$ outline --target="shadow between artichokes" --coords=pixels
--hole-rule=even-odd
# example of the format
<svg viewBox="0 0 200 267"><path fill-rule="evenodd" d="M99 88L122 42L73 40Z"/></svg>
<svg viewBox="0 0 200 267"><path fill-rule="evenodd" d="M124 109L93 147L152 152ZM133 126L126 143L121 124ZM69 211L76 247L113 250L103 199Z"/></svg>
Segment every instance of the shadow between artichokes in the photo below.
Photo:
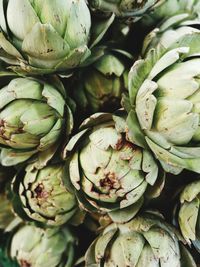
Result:
<svg viewBox="0 0 200 267"><path fill-rule="evenodd" d="M49 226L57 226L65 224L66 222L77 225L81 223L84 217L84 213L79 210L77 201L67 177L67 172L65 164L61 163L49 164L45 167L39 170L35 168L33 169L32 165L27 166L26 170L22 170L14 177L12 184L12 190L13 196L12 201L15 212L23 219L30 221L33 220Z"/></svg>
<svg viewBox="0 0 200 267"><path fill-rule="evenodd" d="M11 224L15 218L15 216L13 210L11 201L8 198L6 193L4 192L3 191L0 195L0 229L5 229L11 225Z"/></svg>
<svg viewBox="0 0 200 267"><path fill-rule="evenodd" d="M73 98L74 98L77 104L84 112L88 111L93 113L102 111L106 112L110 112L115 111L120 107L120 103L123 92L127 91L127 82L128 70L132 62L131 57L127 52L123 51L109 51L93 64L84 69L80 70L77 76L72 77L72 83L71 85Z"/></svg>
<svg viewBox="0 0 200 267"><path fill-rule="evenodd" d="M97 21L91 23L91 17L90 12L84 0L61 0L57 1L47 0L42 1L34 0L0 0L0 59L6 62L14 72L25 74L45 74L59 72L66 72L80 65L93 54L93 48L101 39L114 20L114 15L108 18Z"/></svg>
<svg viewBox="0 0 200 267"><path fill-rule="evenodd" d="M129 74L129 100L124 99L124 104L125 108L129 114L127 120L130 133L130 141L142 147L150 149L160 162L165 171L176 174L180 173L184 168L195 172L200 173L200 146L199 148L200 134L199 100L200 88L199 78L200 72L200 32L191 32L180 36L166 48L159 43L155 48L150 49L144 59L138 60L133 66Z"/></svg>
<svg viewBox="0 0 200 267"><path fill-rule="evenodd" d="M127 128L125 120L126 115L124 111L120 111L114 115L107 113L96 113L84 121L80 128L80 132L71 138L64 151L69 178L72 183L80 205L84 209L91 212L97 212L101 214L108 214L113 221L122 222L127 221L134 217L143 204L144 196L147 198L153 198L159 195L164 185L164 174L158 164L149 151L141 148L129 142L129 134L126 132Z"/></svg>
<svg viewBox="0 0 200 267"><path fill-rule="evenodd" d="M179 267L196 267L194 260L190 254L181 242L181 238L178 232L173 227L166 223L162 216L154 212L145 212L127 223L121 224L114 223L105 228L103 232L91 245L85 255L85 266L89 267L93 266L98 267L116 266L121 267L127 266L136 267Z"/></svg>
<svg viewBox="0 0 200 267"><path fill-rule="evenodd" d="M73 120L71 100L66 96L66 92L60 81L56 77L52 77L48 82L37 79L29 78L13 78L7 85L0 89L0 145L1 149L0 160L2 165L7 166L12 166L30 159L34 154L37 158L37 163L38 167L43 167L54 154L60 144L62 134L66 139L69 135L73 127Z"/></svg>

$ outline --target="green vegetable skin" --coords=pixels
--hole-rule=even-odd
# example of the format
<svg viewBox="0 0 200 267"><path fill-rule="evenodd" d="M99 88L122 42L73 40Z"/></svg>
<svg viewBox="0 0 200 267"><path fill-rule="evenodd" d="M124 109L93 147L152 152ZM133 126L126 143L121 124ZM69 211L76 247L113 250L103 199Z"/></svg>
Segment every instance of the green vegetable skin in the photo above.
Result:
<svg viewBox="0 0 200 267"><path fill-rule="evenodd" d="M81 65L91 54L92 47L98 43L105 33L113 21L114 17L109 18L100 23L91 23L91 16L88 8L84 0L58 0L54 1L50 0L13 0L5 1L1 0L0 3L0 48L0 58L4 61L8 63L14 72L26 74L43 74L67 71Z"/></svg>
<svg viewBox="0 0 200 267"><path fill-rule="evenodd" d="M132 18L136 20L141 17L142 17L142 15L155 5L160 0L144 0L140 1L136 0L89 0L89 3L94 10L96 10L106 12L114 12L117 16L122 17L134 17Z"/></svg>
<svg viewBox="0 0 200 267"><path fill-rule="evenodd" d="M200 251L200 199L200 181L195 181L186 186L182 192L180 196L180 209L178 209L178 219L181 232L186 241L191 245L191 241L199 253Z"/></svg>
<svg viewBox="0 0 200 267"><path fill-rule="evenodd" d="M69 171L69 178L73 185L80 203L81 207L92 212L98 212L103 214L108 213L112 220L119 222L123 222L131 219L138 211L142 205L144 196L151 198L157 197L161 192L164 185L164 174L157 163L149 152L130 143L125 136L126 126L123 112L119 116L103 113L96 113L86 120L82 125L79 133L72 137L65 149L66 164Z"/></svg>
<svg viewBox="0 0 200 267"><path fill-rule="evenodd" d="M13 193L16 195L13 199L13 204L15 212L25 220L32 220L40 222L45 225L56 226L62 225L71 219L78 209L77 202L75 196L70 188L68 184L67 177L67 170L63 164L55 164L53 165L49 165L40 170L34 169L33 171L30 165L27 167L26 171L22 171L17 174L13 182Z"/></svg>
<svg viewBox="0 0 200 267"><path fill-rule="evenodd" d="M108 111L115 110L119 108L122 95L123 92L127 91L127 86L126 82L128 73L127 64L131 59L125 57L121 60L120 53L115 54L109 53L100 58L97 62L87 68L82 70L79 78L78 76L78 82L72 85L72 89L74 97L79 107L82 107L84 111L89 110L93 112L104 111Z"/></svg>
<svg viewBox="0 0 200 267"><path fill-rule="evenodd" d="M135 218L129 222L124 224L116 224L114 223L108 226L103 232L92 244L88 250L85 257L86 267L94 266L97 267L110 267L115 266L122 267L126 266L137 267L171 267L169 266L178 267L194 267L196 266L190 254L179 241L179 237L175 229L165 222L163 218L157 215L147 212Z"/></svg>
<svg viewBox="0 0 200 267"><path fill-rule="evenodd" d="M49 267L73 267L74 257L75 241L76 241L68 228L43 228L37 227L33 225L25 225L18 229L14 234L11 241L10 252L11 258L16 259L20 266Z"/></svg>
<svg viewBox="0 0 200 267"><path fill-rule="evenodd" d="M184 26L182 34L172 34L170 39L163 43L159 42L157 46L149 50L143 60L136 61L129 74L129 97L130 105L125 106L129 113L127 121L132 136L131 141L143 147L149 147L159 160L166 171L176 174L186 169L200 173L200 149L199 145L200 135L199 101L200 85L199 81L200 69L200 60L199 56L200 52L199 44L200 40L200 31L187 29L184 33Z"/></svg>
<svg viewBox="0 0 200 267"><path fill-rule="evenodd" d="M7 86L0 89L0 146L2 147L0 157L2 165L9 166L24 162L32 156L37 154L40 159L37 165L45 165L48 160L52 157L60 143L61 134L68 136L73 126L73 118L71 110L67 103L64 89L59 81L56 80L50 84L37 79L27 78L17 78L10 81Z"/></svg>
<svg viewBox="0 0 200 267"><path fill-rule="evenodd" d="M160 0L153 10L145 14L143 20L143 24L147 27L154 25L154 26L159 24L158 23L164 20L176 15L185 13L190 14L192 21L194 17L199 16L200 8L200 2L197 0L189 0L191 1L185 0Z"/></svg>

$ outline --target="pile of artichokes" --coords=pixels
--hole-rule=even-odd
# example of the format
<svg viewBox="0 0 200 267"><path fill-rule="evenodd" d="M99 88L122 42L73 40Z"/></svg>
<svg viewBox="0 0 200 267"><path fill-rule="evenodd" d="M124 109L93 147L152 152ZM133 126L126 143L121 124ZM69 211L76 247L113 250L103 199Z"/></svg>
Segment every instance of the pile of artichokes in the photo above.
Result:
<svg viewBox="0 0 200 267"><path fill-rule="evenodd" d="M200 0L18 0L0 0L0 267L187 267L200 267Z"/></svg>

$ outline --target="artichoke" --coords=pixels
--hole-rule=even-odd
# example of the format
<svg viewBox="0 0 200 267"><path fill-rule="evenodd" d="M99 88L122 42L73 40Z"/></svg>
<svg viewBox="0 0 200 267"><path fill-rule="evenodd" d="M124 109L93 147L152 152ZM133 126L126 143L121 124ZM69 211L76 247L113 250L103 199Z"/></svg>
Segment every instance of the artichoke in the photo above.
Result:
<svg viewBox="0 0 200 267"><path fill-rule="evenodd" d="M102 234L92 243L87 252L85 257L86 267L93 266L99 267L114 266L122 267L126 266L137 267L158 267L156 266L165 267L185 267L183 266L191 267L195 267L196 265L190 254L186 249L179 241L179 236L173 228L165 222L163 218L158 215L147 212L124 224L118 224L114 223L105 228Z"/></svg>
<svg viewBox="0 0 200 267"><path fill-rule="evenodd" d="M191 183L185 187L180 196L180 204L179 208L177 207L178 220L181 232L186 241L190 244L192 242L196 249L200 252L200 182L199 180Z"/></svg>
<svg viewBox="0 0 200 267"><path fill-rule="evenodd" d="M75 240L69 229L65 228L43 228L37 227L33 225L25 225L16 231L12 238L10 248L10 254L12 259L16 259L20 266L23 267L31 266L32 267L70 267L75 266L73 265L74 257L74 252Z"/></svg>
<svg viewBox="0 0 200 267"><path fill-rule="evenodd" d="M132 17L134 20L138 20L141 16L156 4L156 3L160 1L161 0L139 0L141 1L135 0L89 0L89 3L92 9L96 11L100 11L105 13L109 13L113 12L119 17L123 17L128 18Z"/></svg>
<svg viewBox="0 0 200 267"><path fill-rule="evenodd" d="M91 23L91 16L85 0L62 0L58 1L46 0L42 1L38 0L2 0L0 3L0 58L7 63L12 70L18 73L39 74L45 74L55 72L65 72L82 64L91 54L92 47L98 43L105 33L113 21L114 15L101 21Z"/></svg>
<svg viewBox="0 0 200 267"><path fill-rule="evenodd" d="M165 171L176 174L180 173L183 169L191 170L200 174L200 148L199 144L200 138L200 116L199 105L200 85L199 81L200 69L200 32L194 32L182 36L166 48L159 44L157 47L150 49L145 58L138 61L134 64L129 74L129 98L124 100L124 105L129 114L127 120L130 133L130 141L139 146L150 149L158 159L162 165Z"/></svg>
<svg viewBox="0 0 200 267"><path fill-rule="evenodd" d="M143 24L145 24L145 26L150 26L154 25L155 26L159 22L166 19L176 15L183 14L189 14L191 18L196 17L200 15L200 4L199 0L189 0L191 1L185 0L160 0L154 9L150 10L150 12L144 16L143 20Z"/></svg>
<svg viewBox="0 0 200 267"><path fill-rule="evenodd" d="M1 152L0 156L1 164L5 166L15 165L28 159L37 153L38 157L38 165L44 165L53 155L60 143L61 134L68 136L73 126L73 121L72 112L68 103L71 104L66 97L66 93L59 80L51 81L51 84L40 80L29 78L15 78L8 83L8 85L0 89L0 140Z"/></svg>
<svg viewBox="0 0 200 267"><path fill-rule="evenodd" d="M72 84L74 98L78 106L84 110L88 110L92 112L104 111L113 111L119 108L121 99L122 93L127 90L127 74L128 76L127 68L128 58L124 59L122 54L116 55L113 53L108 53L101 57L99 60L89 67L82 71L78 80L73 86Z"/></svg>
<svg viewBox="0 0 200 267"><path fill-rule="evenodd" d="M67 173L65 166L61 163L60 164L48 165L40 170L36 169L33 170L31 165L28 166L24 172L24 170L18 173L14 178L12 187L14 195L13 199L13 203L15 211L22 219L31 220L31 219L49 225L57 226L65 223L70 220L75 213L76 213L78 208L75 196L71 191L66 177Z"/></svg>
<svg viewBox="0 0 200 267"><path fill-rule="evenodd" d="M71 138L64 151L64 155L69 173L69 178L73 185L81 207L91 212L98 212L102 214L107 214L111 217L113 221L122 222L130 220L139 210L143 202L144 195L149 198L157 197L160 193L164 184L164 175L156 161L151 154L151 153L134 145L129 142L128 133L126 137L126 125L123 111L115 115L104 113L97 113L84 121L78 134Z"/></svg>
<svg viewBox="0 0 200 267"><path fill-rule="evenodd" d="M200 24L200 17L196 16L191 17L190 13L181 13L177 15L175 15L163 21L163 23L161 24L146 36L143 46L143 55L144 55L152 48L157 46L158 45L164 46L166 48L170 47L171 45L186 35L189 35L193 33L198 33L200 32L199 28Z"/></svg>

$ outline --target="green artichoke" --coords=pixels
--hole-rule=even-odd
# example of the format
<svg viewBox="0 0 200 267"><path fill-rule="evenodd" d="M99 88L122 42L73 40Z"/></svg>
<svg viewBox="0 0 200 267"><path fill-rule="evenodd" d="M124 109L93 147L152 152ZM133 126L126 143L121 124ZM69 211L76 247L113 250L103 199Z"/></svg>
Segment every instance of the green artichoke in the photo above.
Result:
<svg viewBox="0 0 200 267"><path fill-rule="evenodd" d="M75 240L70 231L66 228L40 228L33 225L25 225L20 228L13 236L11 241L10 250L10 254L12 259L16 259L20 266L23 267L31 266L32 267L72 267L74 259L74 252Z"/></svg>
<svg viewBox="0 0 200 267"><path fill-rule="evenodd" d="M179 241L179 236L174 229L174 228L167 224L162 217L147 212L142 215L138 216L129 222L124 224L118 224L114 223L108 226L103 232L92 244L85 255L86 267L92 266L99 267L115 266L122 267L126 266L137 267L173 267L195 267L196 265L190 254L186 249Z"/></svg>
<svg viewBox="0 0 200 267"><path fill-rule="evenodd" d="M68 184L66 174L67 176L67 172L65 167L61 162L60 164L48 165L42 169L39 170L37 169L32 170L32 166L31 165L26 168L26 171L22 171L17 174L14 179L12 188L14 193L13 202L15 212L24 219L29 220L34 220L43 223L47 225L51 225L55 226L64 224L71 219L73 215L77 212L78 208L77 202L75 196L71 190Z"/></svg>
<svg viewBox="0 0 200 267"><path fill-rule="evenodd" d="M98 212L102 214L107 214L111 217L113 221L122 222L130 220L139 210L143 202L144 195L150 198L157 197L160 193L164 184L164 175L157 164L151 153L134 145L129 142L128 133L126 137L126 128L124 112L119 112L119 114L113 115L105 113L97 113L84 121L78 134L71 138L64 151L64 157L66 157L66 163L69 170L69 178L73 185L81 207L91 212Z"/></svg>
<svg viewBox="0 0 200 267"><path fill-rule="evenodd" d="M155 7L154 9L153 9L144 16L143 20L143 24L145 24L145 26L149 26L159 24L157 23L161 21L169 18L176 15L185 13L190 14L191 18L200 16L200 4L199 0L161 0Z"/></svg>
<svg viewBox="0 0 200 267"><path fill-rule="evenodd" d="M126 57L126 61L122 54L116 55L113 53L109 53L101 57L96 63L95 63L81 72L77 82L76 80L74 85L72 83L73 95L75 100L80 109L81 106L83 110L88 110L92 112L104 111L113 111L119 108L121 99L122 93L127 90L127 79L128 73L127 68L128 62L131 60Z"/></svg>
<svg viewBox="0 0 200 267"><path fill-rule="evenodd" d="M200 252L200 182L199 180L194 182L193 182L186 186L182 192L180 196L180 206L181 207L177 208L178 218L180 229L185 240L190 244L192 242L196 249Z"/></svg>
<svg viewBox="0 0 200 267"><path fill-rule="evenodd" d="M91 50L101 39L113 21L114 16L91 24L91 16L85 0L61 0L57 1L47 0L42 1L38 0L0 0L0 58L7 63L12 70L18 73L39 74L43 74L55 72L65 72L82 64L91 54Z"/></svg>
<svg viewBox="0 0 200 267"><path fill-rule="evenodd" d="M200 32L199 28L200 24L200 17L196 16L191 17L190 13L181 13L177 15L175 15L163 21L163 23L161 24L146 36L143 46L143 55L145 55L150 49L155 47L158 45L160 45L166 48L170 47L171 45L186 35L189 35L194 33L198 33Z"/></svg>
<svg viewBox="0 0 200 267"><path fill-rule="evenodd" d="M0 89L0 140L1 152L0 156L1 164L5 166L15 165L28 159L37 153L38 157L38 165L44 166L53 155L60 143L61 134L68 136L73 126L73 121L72 112L68 103L70 103L66 97L66 93L59 80L51 81L51 84L40 80L29 78L17 78L10 81L8 85Z"/></svg>
<svg viewBox="0 0 200 267"><path fill-rule="evenodd" d="M106 13L114 12L118 17L131 17L135 20L139 19L146 12L151 8L158 2L161 0L139 0L141 1L135 0L89 0L90 5L93 10L102 11Z"/></svg>
<svg viewBox="0 0 200 267"><path fill-rule="evenodd" d="M150 148L162 165L165 171L176 174L180 173L183 169L191 170L200 174L200 148L199 144L200 138L200 116L199 105L200 85L199 81L200 69L200 32L193 32L182 36L177 40L166 48L159 44L156 48L150 49L145 58L136 62L129 73L129 101L124 101L125 107L129 114L127 120L130 133L130 140L135 144L145 148Z"/></svg>

